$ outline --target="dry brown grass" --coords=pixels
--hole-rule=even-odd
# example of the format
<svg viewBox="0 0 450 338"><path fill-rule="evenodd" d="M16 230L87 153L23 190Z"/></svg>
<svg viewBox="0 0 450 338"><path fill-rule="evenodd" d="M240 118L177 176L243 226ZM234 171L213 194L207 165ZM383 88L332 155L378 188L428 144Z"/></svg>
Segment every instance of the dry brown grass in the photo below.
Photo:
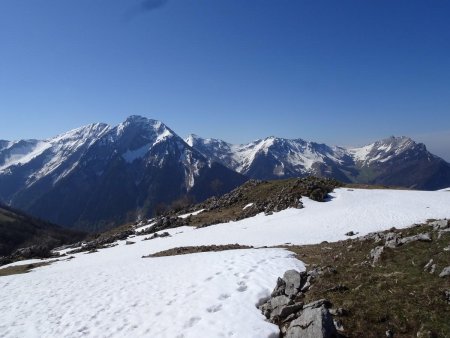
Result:
<svg viewBox="0 0 450 338"><path fill-rule="evenodd" d="M348 240L335 243L324 243L315 245L288 247L297 254L299 259L310 265L327 266L334 267L338 273L329 272L317 280L307 295L306 301L328 298L336 308L342 307L351 313L341 318L348 337L384 337L386 330L390 329L395 333L395 337L416 337L419 330L431 332L435 337L450 337L450 304L446 303L443 296L444 290L450 289L450 278L439 278L438 275L442 268L450 265L450 252L442 250L450 244L450 237L449 233L438 240L434 232L432 243L416 242L394 249L385 249L380 265L375 267L361 263L368 260L368 255L371 249L378 245L371 241ZM424 272L423 267L432 257L437 265L435 274ZM403 231L405 236L428 231L429 227L416 227ZM345 285L349 290L339 292L325 291L338 285Z"/></svg>
<svg viewBox="0 0 450 338"><path fill-rule="evenodd" d="M43 262L41 263L37 263L20 265L12 266L4 268L0 268L0 277L8 276L11 275L27 273L33 269L39 267L48 265L52 263L53 262Z"/></svg>

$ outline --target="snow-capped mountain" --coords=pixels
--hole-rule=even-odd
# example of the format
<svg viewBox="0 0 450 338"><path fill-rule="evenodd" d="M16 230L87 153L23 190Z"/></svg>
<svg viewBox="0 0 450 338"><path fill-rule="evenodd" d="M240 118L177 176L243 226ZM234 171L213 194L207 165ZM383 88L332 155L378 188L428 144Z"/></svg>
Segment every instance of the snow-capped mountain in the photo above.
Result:
<svg viewBox="0 0 450 338"><path fill-rule="evenodd" d="M187 145L182 139L161 122L137 116L132 116L114 128L101 123L80 128L48 140L40 141L35 140L4 143L0 155L0 198L11 205L35 215L59 224L91 230L120 223L133 219L138 215L150 216L158 204L168 204L187 194L199 201L212 195L225 193L245 181L245 177L217 163L211 163L201 154Z"/></svg>
<svg viewBox="0 0 450 338"><path fill-rule="evenodd" d="M204 139L191 134L186 140L187 143L208 157L223 164L232 169L253 178L264 179L271 179L302 176L308 175L331 176L338 178L343 178L337 165L343 165L352 160L344 148L336 147L330 147L324 144L309 142L299 139L290 140L281 138L271 137L240 145L233 145L217 139Z"/></svg>
<svg viewBox="0 0 450 338"><path fill-rule="evenodd" d="M161 122L138 116L131 116L115 127L99 123L79 128L46 140L0 141L0 201L55 223L90 230L101 228L152 215L155 209L170 205L174 201L186 196L199 202L208 197L229 191L249 178L274 179L312 175L333 177L344 182L352 182L391 185L433 190L450 186L450 164L429 153L424 145L405 137L393 137L358 148L346 148L310 142L300 139L292 140L270 137L241 145L235 145L216 139L206 139L193 135L184 140L168 127Z"/></svg>
<svg viewBox="0 0 450 338"><path fill-rule="evenodd" d="M238 172L253 178L266 179L283 178L310 175L333 177L345 182L351 182L394 185L425 189L437 189L446 186L450 183L450 165L443 160L427 151L425 145L418 143L407 137L392 137L358 148L331 147L326 145L297 139L293 140L271 137L240 145L233 145L221 140L213 139L204 139L195 135L190 135L185 141L206 156Z"/></svg>
<svg viewBox="0 0 450 338"><path fill-rule="evenodd" d="M70 173L78 164L82 156L87 150L91 146L108 131L110 127L105 124L91 124L68 132L46 140L22 140L14 142L5 142L0 151L0 199L8 202L14 199L15 195L35 185L44 185L50 188L57 182Z"/></svg>

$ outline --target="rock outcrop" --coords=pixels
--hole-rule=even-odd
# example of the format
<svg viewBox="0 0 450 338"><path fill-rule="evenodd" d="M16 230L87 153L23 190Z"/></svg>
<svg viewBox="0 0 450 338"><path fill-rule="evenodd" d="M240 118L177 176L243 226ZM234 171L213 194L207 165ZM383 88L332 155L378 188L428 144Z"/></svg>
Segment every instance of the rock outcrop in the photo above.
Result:
<svg viewBox="0 0 450 338"><path fill-rule="evenodd" d="M281 337L298 338L302 338L306 337L315 338L325 337L327 338L338 337L336 328L329 310L331 303L324 299L319 300L308 304L304 304L303 300L313 280L323 273L321 268L313 269L315 270L299 272L295 270L287 270L282 278L278 278L277 283L269 299L259 306L259 308L269 321L280 326Z"/></svg>

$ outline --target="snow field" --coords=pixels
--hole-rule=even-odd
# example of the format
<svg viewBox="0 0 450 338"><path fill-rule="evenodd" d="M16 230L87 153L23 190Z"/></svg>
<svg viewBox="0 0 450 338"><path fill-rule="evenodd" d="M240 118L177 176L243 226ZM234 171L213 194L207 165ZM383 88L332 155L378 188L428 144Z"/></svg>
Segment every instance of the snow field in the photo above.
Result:
<svg viewBox="0 0 450 338"><path fill-rule="evenodd" d="M125 251L133 251L133 246L122 246L102 251L109 254L80 254L75 260L60 262L24 275L0 278L1 299L0 310L2 318L0 325L0 336L5 337L191 337L268 337L279 332L277 327L265 321L255 306L259 299L269 295L277 278L288 268L303 269L303 265L292 257L291 253L282 249L237 250L214 253L206 253L156 258L142 258L135 256L133 260L120 259L120 254ZM107 255L117 257L117 262Z"/></svg>
<svg viewBox="0 0 450 338"><path fill-rule="evenodd" d="M400 228L425 221L430 218L450 218L450 194L446 191L369 190L341 188L332 193L330 201L322 203L303 198L304 209L290 209L268 216L262 214L236 222L221 224L199 229L184 227L167 230L172 236L142 242L143 236L130 238L135 244L127 245L121 240L118 246L91 254L79 253L73 259L38 268L28 274L0 277L0 337L244 337L275 337L278 333L278 327L265 321L255 304L273 290L277 277L292 268L303 270L303 264L292 257L291 253L282 249L261 249L237 250L155 258L140 258L144 255L180 246L238 243L244 245L269 246L287 243L304 244L346 239L345 232L352 231L364 235L370 232L384 230L394 226Z"/></svg>

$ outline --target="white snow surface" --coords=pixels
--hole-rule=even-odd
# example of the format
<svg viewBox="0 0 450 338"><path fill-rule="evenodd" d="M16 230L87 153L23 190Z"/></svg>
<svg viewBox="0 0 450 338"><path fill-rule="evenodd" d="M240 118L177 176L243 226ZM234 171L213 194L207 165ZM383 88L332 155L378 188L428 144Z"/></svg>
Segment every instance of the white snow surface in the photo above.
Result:
<svg viewBox="0 0 450 338"><path fill-rule="evenodd" d="M202 209L195 211L195 212L183 214L184 215L180 215L177 217L184 219L190 216L194 216L197 215L205 210L206 209Z"/></svg>
<svg viewBox="0 0 450 338"><path fill-rule="evenodd" d="M135 244L126 246L122 240L118 246L91 254L77 253L73 259L38 268L28 274L0 277L0 337L7 337L266 337L277 334L279 328L265 321L255 304L262 298L268 295L275 286L276 278L291 268L302 270L304 265L294 258L289 251L273 248L225 251L156 258L140 258L144 255L179 246L235 243L258 246L267 246L287 243L302 244L346 239L345 232L354 231L362 235L394 226L400 228L424 221L429 218L450 218L450 194L445 191L370 190L341 188L334 191L329 202L320 203L304 198L304 209L290 209L268 216L260 214L252 218L196 229L188 226L167 230L172 236L142 242L143 236L132 237Z"/></svg>
<svg viewBox="0 0 450 338"><path fill-rule="evenodd" d="M303 269L303 265L292 257L290 253L281 249L239 250L155 258L141 258L141 254L153 252L151 242L160 242L155 247L164 246L164 238L128 246L122 245L93 254L81 254L71 261L59 262L24 275L1 278L0 337L157 337L267 337L278 332L278 327L265 321L263 316L255 306L258 300L269 295L277 278L288 268Z"/></svg>
<svg viewBox="0 0 450 338"><path fill-rule="evenodd" d="M46 150L52 146L48 141L37 141L33 143L29 143L23 146L15 148L7 159L4 164L0 166L0 171L1 171L11 166L27 163L44 152ZM8 148L11 148L16 145L17 142L11 142Z"/></svg>

